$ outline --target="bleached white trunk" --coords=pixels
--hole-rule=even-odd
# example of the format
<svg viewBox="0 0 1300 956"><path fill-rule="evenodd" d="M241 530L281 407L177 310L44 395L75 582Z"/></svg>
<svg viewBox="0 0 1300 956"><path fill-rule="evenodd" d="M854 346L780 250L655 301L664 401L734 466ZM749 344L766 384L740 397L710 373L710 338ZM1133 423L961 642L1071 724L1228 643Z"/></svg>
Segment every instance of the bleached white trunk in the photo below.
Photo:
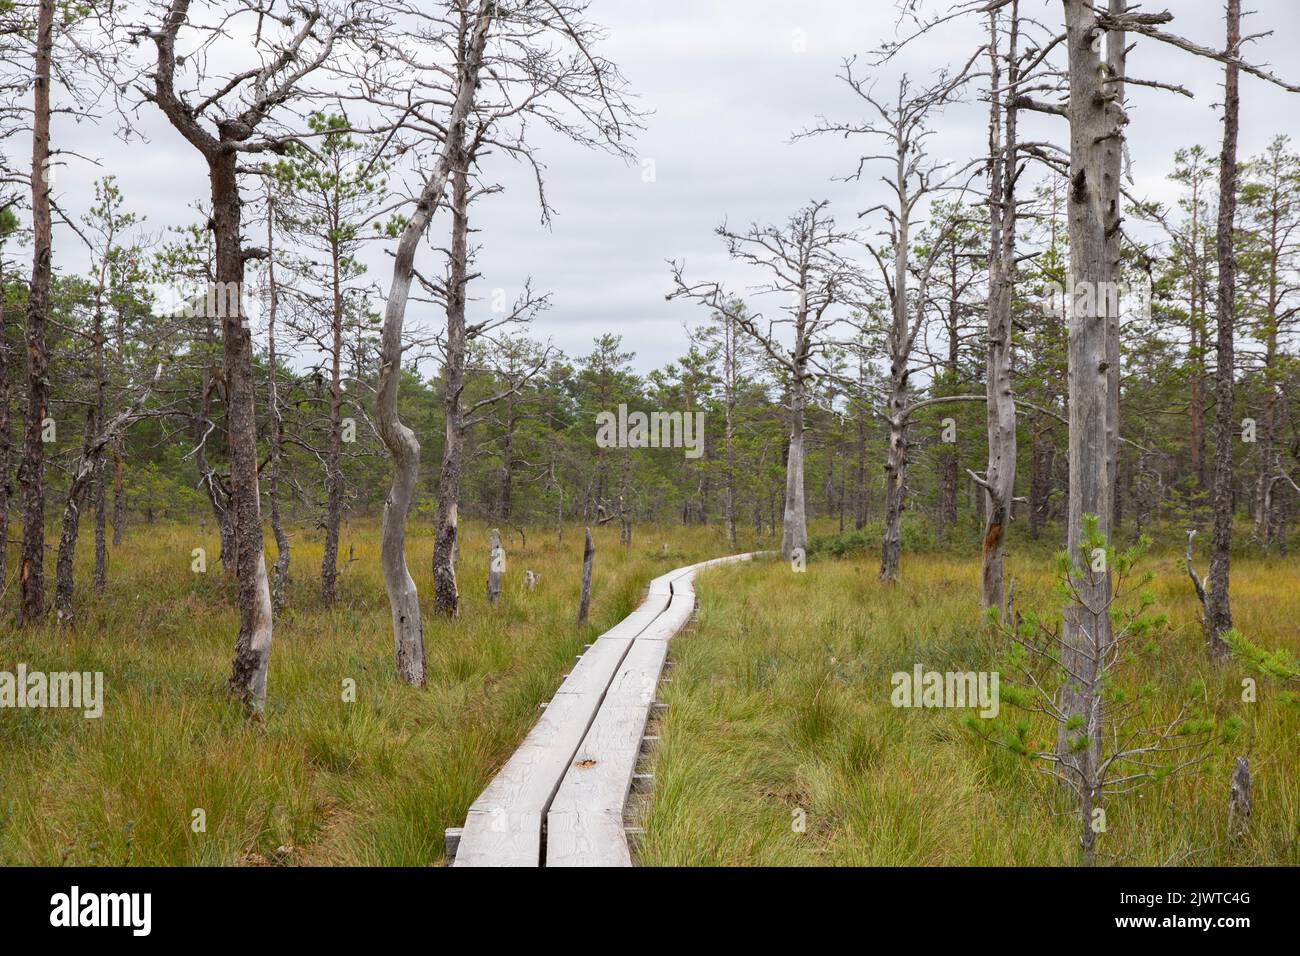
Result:
<svg viewBox="0 0 1300 956"><path fill-rule="evenodd" d="M797 549L807 552L807 531L804 480L804 403L802 383L796 383L793 388L791 416L791 431L787 457L785 503L781 553L788 560Z"/></svg>
<svg viewBox="0 0 1300 956"><path fill-rule="evenodd" d="M998 45L997 14L990 17L991 28L990 185L990 248L986 364L986 389L988 460L985 477L986 511L982 555L982 606L1004 609L1004 556L1005 534L1013 506L1017 459L1016 411L1011 376L1012 320L1012 294L1015 242L1015 217L1016 111L1004 106ZM1009 25L1008 59L1008 86L1013 90L1016 82L1017 26L1014 18Z"/></svg>
<svg viewBox="0 0 1300 956"><path fill-rule="evenodd" d="M1068 720L1060 724L1057 749L1062 769L1081 794L1085 854L1090 853L1092 833L1086 816L1099 796L1091 787L1100 755L1102 724L1100 661L1110 644L1110 622L1106 607L1111 592L1109 564L1095 571L1093 554L1084 553L1086 517L1095 517L1101 542L1109 544L1112 502L1108 456L1109 440L1108 308L1111 302L1107 281L1106 145L1109 136L1122 136L1108 110L1102 62L1094 43L1101 33L1092 5L1084 0L1064 0L1069 62L1070 181L1067 199L1070 251L1068 378L1069 400L1069 496L1067 510L1067 547L1071 562L1070 580L1077 597L1064 608L1061 659L1068 676L1060 695L1060 708L1068 718L1082 720L1081 726L1067 729ZM1071 738L1083 734L1089 739L1086 747L1072 748Z"/></svg>
<svg viewBox="0 0 1300 956"><path fill-rule="evenodd" d="M465 123L472 106L487 35L496 8L485 3L465 46L465 56L457 71L456 92L448 120L447 134L433 169L429 173L414 211L399 237L381 336L376 411L377 427L394 463L393 480L384 507L381 536L381 562L392 614L396 667L403 681L421 687L426 682L422 624L416 586L408 570L405 553L405 522L414 499L420 448L413 431L399 420L397 404L402 352L402 329L412 281L415 253L443 196L457 156L453 144L463 142Z"/></svg>

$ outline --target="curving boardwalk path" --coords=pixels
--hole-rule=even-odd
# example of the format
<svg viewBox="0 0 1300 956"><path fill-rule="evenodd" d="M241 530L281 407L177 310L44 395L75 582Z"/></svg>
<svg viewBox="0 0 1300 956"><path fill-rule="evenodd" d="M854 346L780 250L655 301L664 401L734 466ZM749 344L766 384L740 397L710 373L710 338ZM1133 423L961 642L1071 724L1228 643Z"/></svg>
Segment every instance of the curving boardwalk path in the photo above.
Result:
<svg viewBox="0 0 1300 956"><path fill-rule="evenodd" d="M448 831L449 858L454 853L454 866L631 866L631 857L624 826L624 812L670 640L687 624L696 606L692 582L698 571L715 564L750 560L755 553L745 553L678 568L653 580L640 607L594 641L567 676L524 741L471 806L463 829Z"/></svg>

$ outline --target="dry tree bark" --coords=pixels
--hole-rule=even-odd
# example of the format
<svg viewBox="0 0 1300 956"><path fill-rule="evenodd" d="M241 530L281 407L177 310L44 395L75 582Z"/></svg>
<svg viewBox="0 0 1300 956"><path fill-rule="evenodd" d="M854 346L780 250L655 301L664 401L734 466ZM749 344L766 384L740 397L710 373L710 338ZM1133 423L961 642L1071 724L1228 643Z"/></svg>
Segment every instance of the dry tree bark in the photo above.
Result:
<svg viewBox="0 0 1300 956"><path fill-rule="evenodd" d="M306 79L330 61L337 40L355 21L332 21L318 6L302 5L292 17L270 16L260 7L241 8L223 19L205 21L188 0L169 0L158 24L141 28L136 35L153 41L157 57L144 98L155 103L175 129L202 155L208 170L215 255L214 274L222 328L227 440L230 451L230 529L234 546L240 623L229 687L251 713L259 713L265 705L268 667L273 635L273 613L261 522L257 447L256 396L251 331L244 306L246 260L267 256L267 250L245 249L241 232L243 203L240 191L241 156L281 150L297 138L293 132L275 128L271 115L292 100L305 96ZM214 61L197 54L177 54L177 39L182 30L203 50L228 33L233 18L244 14L257 19L255 43L265 54L257 67L220 79L205 72ZM205 95L199 87L210 78L215 88ZM216 505L212 474L206 476ZM195 86L178 89L178 82Z"/></svg>
<svg viewBox="0 0 1300 956"><path fill-rule="evenodd" d="M1204 631L1210 659L1220 661L1230 656L1230 649L1222 636L1233 627L1230 603L1230 567L1234 497L1233 480L1234 404L1236 277L1237 272L1234 233L1237 203L1239 103L1239 67L1230 61L1225 67L1222 149L1219 164L1219 202L1216 250L1218 264L1215 411L1215 446L1213 480L1213 527L1207 591L1204 606ZM1230 56L1237 57L1241 40L1241 0L1227 0L1227 33L1225 50Z"/></svg>
<svg viewBox="0 0 1300 956"><path fill-rule="evenodd" d="M987 497L986 517L982 551L982 607L1002 609L1004 605L1004 536L1013 505L1017 456L1016 408L1012 386L1012 300L1015 268L1017 143L1017 114L1014 97L1019 84L1018 41L1018 4L1012 3L1007 30L1007 92L1002 91L998 12L989 13L991 83L989 145L990 246L989 265L988 328L986 351L986 378L988 461L983 484Z"/></svg>
<svg viewBox="0 0 1300 956"><path fill-rule="evenodd" d="M49 175L50 151L50 95L54 10L53 0L38 0L33 88L31 193L33 260L26 317L26 343L28 359L26 436L18 480L24 491L24 524L20 577L20 621L34 622L45 614L44 577L45 538L44 433L49 398L48 359L46 335L51 277L52 229Z"/></svg>
<svg viewBox="0 0 1300 956"><path fill-rule="evenodd" d="M408 570L405 552L405 523L414 499L421 447L412 430L400 421L397 405L403 347L403 326L413 278L415 254L441 200L457 159L458 145L463 143L465 126L471 111L488 34L496 11L496 3L484 2L480 8L455 69L455 90L442 148L423 185L420 197L398 240L381 336L376 412L377 428L393 460L393 481L383 509L381 559L392 615L396 664L400 678L414 686L425 686L425 664L422 623L417 588Z"/></svg>
<svg viewBox="0 0 1300 956"><path fill-rule="evenodd" d="M488 560L487 595L489 602L495 606L500 597L506 557L504 549L501 544L500 531L494 528L491 532L489 545Z"/></svg>
<svg viewBox="0 0 1300 956"><path fill-rule="evenodd" d="M1112 111L1098 41L1102 33L1092 4L1083 0L1064 0L1069 83L1070 166L1067 205L1070 246L1069 287L1065 295L1070 304L1069 366L1069 499L1067 513L1067 548L1071 564L1070 580L1079 600L1064 608L1061 659L1068 678L1060 693L1059 709L1071 719L1081 719L1088 746L1071 751L1066 721L1060 725L1057 750L1064 768L1080 783L1082 812L1087 820L1100 796L1089 788L1100 756L1102 704L1098 679L1101 657L1110 644L1109 621L1110 570L1103 557L1102 570L1093 570L1092 556L1082 553L1087 541L1086 522L1095 517L1100 540L1109 543L1112 504L1107 457L1109 438L1108 312L1112 302L1105 283L1108 273L1106 143L1119 134ZM1092 829L1085 826L1085 856L1091 852Z"/></svg>
<svg viewBox="0 0 1300 956"><path fill-rule="evenodd" d="M1227 830L1230 839L1235 840L1242 838L1249 832L1253 808L1251 779L1247 757L1237 757L1235 763L1230 785L1229 808Z"/></svg>
<svg viewBox="0 0 1300 956"><path fill-rule="evenodd" d="M468 246L469 162L462 128L448 136L448 146L454 157L451 206L452 224L449 277L446 290L446 356L443 367L444 446L437 491L437 512L433 561L435 612L454 619L459 613L459 596L455 572L455 560L458 541L458 506L464 463L465 420L461 399L465 384L467 349L466 311L466 285L468 281Z"/></svg>
<svg viewBox="0 0 1300 956"><path fill-rule="evenodd" d="M582 582L579 607L576 621L581 624L587 620L590 602L592 573L595 551L590 528L586 528L583 558Z"/></svg>

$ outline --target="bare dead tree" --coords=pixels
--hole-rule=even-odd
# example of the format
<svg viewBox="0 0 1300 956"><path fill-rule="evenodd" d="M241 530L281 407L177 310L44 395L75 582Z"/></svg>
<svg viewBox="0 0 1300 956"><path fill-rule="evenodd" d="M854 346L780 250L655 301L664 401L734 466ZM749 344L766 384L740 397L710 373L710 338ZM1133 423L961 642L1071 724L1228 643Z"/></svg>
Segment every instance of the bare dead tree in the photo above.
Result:
<svg viewBox="0 0 1300 956"><path fill-rule="evenodd" d="M1064 45L1067 60L1062 104L1025 94L1016 98L1018 107L1066 117L1070 128L1068 211L1070 247L1070 286L1065 297L1070 308L1069 381L1070 444L1067 549L1075 568L1072 591L1078 599L1067 609L1062 635L1062 657L1068 671L1081 677L1062 688L1061 712L1065 715L1058 738L1058 755L1086 777L1099 761L1101 726L1088 746L1070 751L1066 723L1088 719L1099 707L1082 689L1098 687L1091 668L1109 642L1109 619L1094 612L1109 603L1111 584L1106 562L1112 528L1119 436L1119 320L1116 287L1121 226L1122 160L1128 117L1123 104L1128 86L1146 86L1190 96L1190 92L1177 84L1139 78L1131 75L1129 35L1139 35L1224 64L1298 93L1299 89L1261 67L1242 61L1238 42L1218 52L1162 29L1174 18L1170 12L1143 13L1123 0L1110 0L1104 9L1086 0L1063 0L1064 32L1051 46ZM1101 543L1101 571L1092 570L1098 559L1083 554L1087 523L1095 521ZM1027 151L1059 169L1063 165L1059 150L1033 143ZM987 12L1003 9L1015 0L990 0L981 8ZM1221 587L1227 589L1226 564Z"/></svg>
<svg viewBox="0 0 1300 956"><path fill-rule="evenodd" d="M80 517L89 490L95 479L105 451L131 424L145 415L145 407L162 374L163 362L159 361L153 364L152 376L133 389L128 385L128 391L136 391L133 403L106 421L99 423L91 419L97 430L88 430L81 453L72 471L66 496L56 567L56 591L54 604L59 620L70 624L75 618L73 568Z"/></svg>
<svg viewBox="0 0 1300 956"><path fill-rule="evenodd" d="M1016 263L1015 257L1017 216L1016 191L1018 168L1016 92L1020 84L1019 35L1020 23L1018 3L1013 2L1004 28L996 11L989 13L990 105L989 136L989 196L990 234L986 358L988 463L981 483L988 497L982 551L982 606L1001 610L1004 606L1004 559L1005 529L1012 515L1017 463L1017 423L1012 378L1012 301ZM1001 33L1006 32L1006 90L1002 87Z"/></svg>
<svg viewBox="0 0 1300 956"><path fill-rule="evenodd" d="M275 250L277 203L273 190L268 187L266 191L266 227L267 255L264 279L267 327L268 402L270 421L270 449L268 465L268 498L270 505L270 522L277 546L277 555L271 592L273 613L278 613L284 606L292 549L288 536L283 527L280 487L284 445L284 421L279 396L278 363L276 329L280 308L280 289L275 270L276 260Z"/></svg>
<svg viewBox="0 0 1300 956"><path fill-rule="evenodd" d="M975 60L974 56L958 72L943 72L930 84L919 88L905 75L898 82L895 96L888 100L877 95L852 58L845 60L840 77L867 107L867 119L855 122L832 122L824 119L799 137L819 135L862 136L881 144L882 152L863 154L847 181L860 181L870 165L886 162L891 174L881 177L891 194L891 203L876 205L862 212L860 217L882 212L886 220L884 247L867 241L866 247L880 272L880 279L890 306L890 318L884 336L889 369L889 391L882 414L889 427L883 543L879 576L882 581L897 582L900 572L902 513L906 506L907 428L916 407L909 406L912 356L929 303L929 283L947 234L956 223L951 219L934 227L929 247L915 265L912 260L913 229L919 224L925 206L944 193L958 188L968 169L929 159L925 143L933 132L928 125L934 113L953 100L968 80ZM916 288L909 293L909 283L915 277ZM870 306L863 309L864 320L870 315Z"/></svg>
<svg viewBox="0 0 1300 956"><path fill-rule="evenodd" d="M685 298L725 317L726 321L754 341L778 369L786 384L789 435L785 476L785 504L781 552L788 559L796 550L805 551L808 543L804 480L805 442L805 414L810 384L816 372L816 356L829 346L828 332L844 318L840 311L859 296L860 274L846 254L855 236L837 228L826 200L811 202L781 226L752 224L745 232L733 232L725 224L716 230L727 246L730 257L765 274L765 281L749 288L751 297L778 296L788 300L771 319L746 307L744 301L716 282L687 282L682 262L670 261L675 289L667 298Z"/></svg>
<svg viewBox="0 0 1300 956"><path fill-rule="evenodd" d="M415 257L459 158L489 34L498 11L496 2L484 0L474 12L462 4L454 35L443 23L420 23L421 15L405 6L390 10L390 17L415 20L406 36L408 43L414 34L431 46L440 44L449 36L463 37L455 46L455 63L443 70L454 77L451 106L445 121L435 121L446 133L430 140L442 144L424 176L418 201L397 242L391 283L382 326L376 406L376 425L393 461L393 480L385 503L382 527L381 561L392 614L396 664L399 677L412 686L425 686L425 664L422 621L416 586L409 572L405 554L405 523L414 500L420 450L415 434L398 416L398 385L402 371L403 326L415 270ZM432 95L421 101L424 109L432 108Z"/></svg>

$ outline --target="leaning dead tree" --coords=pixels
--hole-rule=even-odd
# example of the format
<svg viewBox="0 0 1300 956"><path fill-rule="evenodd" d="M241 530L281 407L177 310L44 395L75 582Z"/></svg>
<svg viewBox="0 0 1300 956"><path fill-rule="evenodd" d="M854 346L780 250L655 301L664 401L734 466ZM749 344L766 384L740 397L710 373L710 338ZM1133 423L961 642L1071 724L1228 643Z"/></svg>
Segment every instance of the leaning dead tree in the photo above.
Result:
<svg viewBox="0 0 1300 956"><path fill-rule="evenodd" d="M409 572L405 552L405 524L415 496L421 447L412 429L401 421L398 412L398 387L402 372L403 327L415 272L415 254L443 199L447 184L457 164L482 67L483 55L499 6L491 0L484 0L472 12L467 4L461 4L454 35L443 24L413 8L397 4L388 7L386 25L402 25L402 30L382 30L373 40L391 47L395 56L411 58L410 68L417 69L421 57L412 50L420 40L424 54L439 46L449 34L463 38L455 46L455 62L445 69L453 77L449 109L445 117L439 116L437 92L424 95L412 112L426 117L430 125L441 125L445 133L422 175L422 184L415 206L398 239L381 334L376 405L376 425L393 461L393 477L382 518L381 561L392 614L396 668L401 679L413 686L425 685L425 658L422 621L417 588Z"/></svg>
<svg viewBox="0 0 1300 956"><path fill-rule="evenodd" d="M722 225L715 231L726 243L730 257L767 275L765 281L748 289L752 297L776 296L787 300L776 317L766 318L761 312L748 310L743 300L729 293L717 282L687 283L682 263L670 262L675 288L668 298L687 298L724 317L724 321L753 340L779 370L788 396L789 437L785 475L785 502L781 554L787 558L806 549L808 540L804 485L805 413L818 355L831 344L828 333L843 318L839 310L857 299L861 276L846 253L855 236L837 227L825 200L809 203L782 226L753 224L744 232L735 232Z"/></svg>
<svg viewBox="0 0 1300 956"><path fill-rule="evenodd" d="M163 362L155 362L151 376L135 387L127 386L127 392L135 391L135 398L131 405L101 423L92 421L96 428L87 432L81 453L71 471L63 516L56 568L56 590L54 606L60 622L71 623L74 618L74 590L73 567L81 515L93 483L97 478L105 451L120 438L131 424L147 415L145 408L162 374Z"/></svg>
<svg viewBox="0 0 1300 956"><path fill-rule="evenodd" d="M254 713L264 707L273 629L271 596L264 555L259 488L255 381L251 329L244 302L245 266L250 259L266 257L266 250L245 247L242 231L241 158L283 150L304 135L281 122L289 104L304 97L311 78L331 59L338 38L353 25L319 5L268 0L210 0L198 3L187 0L155 1L152 21L136 30L135 38L152 42L156 54L139 89L144 99L155 104L174 128L202 157L209 175L216 291L222 335L227 437L230 455L230 502L241 623L230 680L231 691ZM249 45L243 52L254 64L219 74L214 64L229 62L223 47L235 33Z"/></svg>
<svg viewBox="0 0 1300 956"><path fill-rule="evenodd" d="M379 7L395 29L374 33L356 65L358 96L394 118L394 142L421 153L437 143L438 158L413 218L400 240L396 268L403 276L398 305L390 298L386 319L404 311L412 279L444 306L448 325L441 339L446 438L439 478L434 560L435 610L454 618L460 605L455 573L461 476L464 468L464 434L475 414L462 403L470 346L503 325L522 322L546 303L526 288L514 308L473 322L469 317L467 286L472 279L469 214L471 200L501 188L484 181L479 159L489 152L509 155L534 173L544 222L549 219L540 163L535 157L528 130L539 123L577 143L628 156L624 140L637 123L616 66L594 51L603 32L585 19L586 0L539 4L514 0L453 0L444 12L401 0L381 0ZM418 243L434 211L423 207L427 198L436 206L449 186L451 216L446 275L440 280L427 279L406 255L405 243ZM455 51L455 66L434 67L445 49Z"/></svg>

